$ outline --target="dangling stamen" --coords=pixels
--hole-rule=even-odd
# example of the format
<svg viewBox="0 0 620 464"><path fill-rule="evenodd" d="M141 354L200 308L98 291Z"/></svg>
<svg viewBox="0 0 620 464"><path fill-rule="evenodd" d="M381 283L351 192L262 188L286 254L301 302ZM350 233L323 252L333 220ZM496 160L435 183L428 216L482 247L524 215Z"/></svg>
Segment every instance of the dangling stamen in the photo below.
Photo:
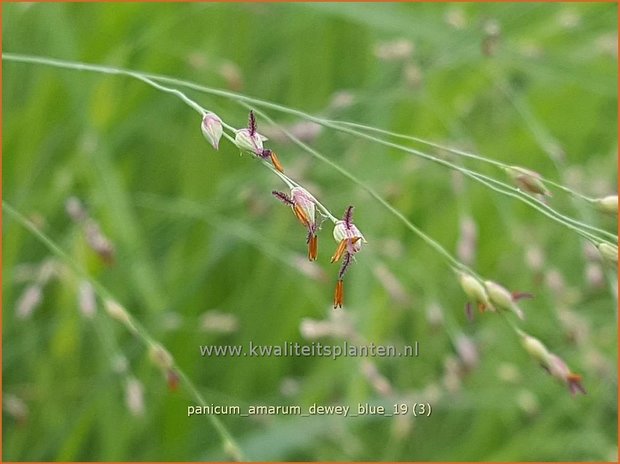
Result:
<svg viewBox="0 0 620 464"><path fill-rule="evenodd" d="M333 263L337 261L339 261L346 249L348 239L345 239L341 240L334 254L331 258L331 263Z"/></svg>
<svg viewBox="0 0 620 464"><path fill-rule="evenodd" d="M362 237L354 237L352 238L346 238L341 241L338 246L335 253L332 257L330 262L333 263L340 260L345 250L348 250L350 246L351 246L358 242ZM351 253L351 251L348 252Z"/></svg>
<svg viewBox="0 0 620 464"><path fill-rule="evenodd" d="M275 152L269 150L270 152L270 158L273 165L279 172L284 173L284 169L277 156Z"/></svg>
<svg viewBox="0 0 620 464"><path fill-rule="evenodd" d="M337 283L335 291L334 304L334 309L341 308L342 308L343 300L343 280L339 279Z"/></svg>
<svg viewBox="0 0 620 464"><path fill-rule="evenodd" d="M310 227L310 220L307 216L306 214L301 207L297 204L293 204L293 211L295 215L302 224L306 227Z"/></svg>
<svg viewBox="0 0 620 464"><path fill-rule="evenodd" d="M308 243L308 257L309 261L314 261L317 259L318 251L318 238L316 235L312 234L309 236Z"/></svg>

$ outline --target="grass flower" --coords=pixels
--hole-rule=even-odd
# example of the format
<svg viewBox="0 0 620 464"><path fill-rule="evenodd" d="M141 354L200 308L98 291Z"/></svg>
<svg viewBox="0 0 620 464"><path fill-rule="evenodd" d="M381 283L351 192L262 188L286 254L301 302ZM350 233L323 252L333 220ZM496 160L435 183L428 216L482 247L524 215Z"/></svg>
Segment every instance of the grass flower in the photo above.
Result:
<svg viewBox="0 0 620 464"><path fill-rule="evenodd" d="M546 187L541 179L541 175L531 170L516 166L512 166L505 169L510 178L514 181L518 188L526 192L534 194L539 194L545 196L552 196L550 191Z"/></svg>
<svg viewBox="0 0 620 464"><path fill-rule="evenodd" d="M525 293L512 293L502 286L492 281L488 281L483 282L490 300L493 305L499 308L510 311L516 314L520 319L524 319L524 315L523 312L516 302L520 299L525 298L532 297L532 295Z"/></svg>
<svg viewBox="0 0 620 464"><path fill-rule="evenodd" d="M572 395L579 393L586 394L585 389L581 383L582 379L581 375L572 372L561 358L548 350L546 346L538 339L523 332L519 331L521 338L522 345L532 358L538 362L552 376L566 384Z"/></svg>
<svg viewBox="0 0 620 464"><path fill-rule="evenodd" d="M362 249L362 244L367 242L362 234L352 221L353 206L349 206L346 210L342 220L336 222L333 232L334 238L339 245L331 259L331 264L342 259L341 267L338 276L334 299L334 309L342 307L344 295L343 277L354 258L353 256Z"/></svg>
<svg viewBox="0 0 620 464"><path fill-rule="evenodd" d="M270 149L264 149L263 142L267 140L267 138L258 133L256 121L253 111L249 112L248 127L243 129L237 130L235 134L235 143L237 147L243 151L251 153L260 158L270 160L274 167L280 172L285 172L275 152Z"/></svg>
<svg viewBox="0 0 620 464"><path fill-rule="evenodd" d="M459 281L463 290L470 299L477 304L478 308L481 312L488 310L494 311L495 309L483 284L472 275L465 273L461 273L459 277ZM468 301L465 306L467 317L471 320L473 316L471 309L471 301Z"/></svg>
<svg viewBox="0 0 620 464"><path fill-rule="evenodd" d="M271 191L274 196L285 204L291 207L296 217L303 226L307 228L308 259L315 262L318 252L318 238L316 234L318 229L315 201L308 191L301 187L293 187L290 196L278 191Z"/></svg>

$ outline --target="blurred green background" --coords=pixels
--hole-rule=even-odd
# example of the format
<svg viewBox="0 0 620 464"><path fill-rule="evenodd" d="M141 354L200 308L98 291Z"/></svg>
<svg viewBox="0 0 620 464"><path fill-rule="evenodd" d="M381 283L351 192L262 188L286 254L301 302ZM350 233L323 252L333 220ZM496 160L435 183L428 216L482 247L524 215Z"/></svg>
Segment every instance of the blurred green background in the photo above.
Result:
<svg viewBox="0 0 620 464"><path fill-rule="evenodd" d="M415 224L486 278L536 295L521 305L527 316L521 328L542 340L583 377L587 395L574 397L530 359L506 322L493 314L478 315L472 324L464 316L465 297L446 262L362 188L290 142L259 116L259 130L266 132L286 169L339 217L348 204L356 205L355 220L368 241L346 277L345 310L333 312L331 303L338 266L328 264L335 245L327 222L320 235L318 263L305 262L305 233L288 210L271 197L271 189L286 189L275 176L223 139L217 153L201 137L198 115L179 100L130 78L3 61L3 199L33 222L133 314L170 352L209 403L235 405L385 404L418 401L431 403L431 417L220 417L249 460L615 460L617 451L617 387L616 272L574 233L516 201L411 155L269 110L268 115L376 191ZM503 162L526 166L592 197L617 192L617 4L508 4L3 4L3 50L159 73L241 93L335 119L360 122L465 149ZM197 402L182 388L172 392L142 343L107 315L99 298L95 310L79 299L81 280L11 216L3 213L3 460L204 460L231 459L206 416L188 418L186 407ZM314 331L332 333L321 342L341 344L344 330L369 343L403 345L419 341L419 358L200 358L199 344L311 342ZM77 197L115 251L111 265L93 250L81 227L67 216L66 202ZM556 190L549 204L574 217L614 232L616 221ZM188 91L190 96L237 128L246 125L247 109L231 99ZM468 167L506 181L502 172L483 163L467 162ZM417 145L427 153L461 163L447 152Z"/></svg>

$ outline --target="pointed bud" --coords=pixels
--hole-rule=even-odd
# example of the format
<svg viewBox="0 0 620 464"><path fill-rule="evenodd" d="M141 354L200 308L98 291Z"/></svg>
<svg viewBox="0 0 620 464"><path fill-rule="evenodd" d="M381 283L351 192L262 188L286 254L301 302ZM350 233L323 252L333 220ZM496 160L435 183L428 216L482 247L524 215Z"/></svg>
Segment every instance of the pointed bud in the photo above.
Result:
<svg viewBox="0 0 620 464"><path fill-rule="evenodd" d="M544 366L549 365L551 358L551 354L543 343L538 339L527 334L523 332L520 332L522 345L524 348L535 360L539 362Z"/></svg>
<svg viewBox="0 0 620 464"><path fill-rule="evenodd" d="M618 249L617 245L606 242L602 242L597 245L597 247L602 256L609 261L614 264L618 264Z"/></svg>
<svg viewBox="0 0 620 464"><path fill-rule="evenodd" d="M201 127L202 133L206 140L217 150L219 147L219 142L221 138L223 132L222 123L221 119L213 113L206 113L202 120Z"/></svg>
<svg viewBox="0 0 620 464"><path fill-rule="evenodd" d="M468 297L477 302L480 309L483 310L487 309L494 310L494 308L490 301L484 286L476 278L469 274L461 273L459 279L462 288Z"/></svg>
<svg viewBox="0 0 620 464"><path fill-rule="evenodd" d="M543 195L547 196L551 196L551 192L547 189L541 179L541 176L536 172L520 167L512 166L505 169L507 173L517 186L521 190L531 193Z"/></svg>
<svg viewBox="0 0 620 464"><path fill-rule="evenodd" d="M618 195L611 195L605 197L594 200L595 206L601 211L610 214L618 214Z"/></svg>
<svg viewBox="0 0 620 464"><path fill-rule="evenodd" d="M158 367L164 371L167 371L173 368L174 361L172 356L160 343L155 343L150 345L149 352L149 357L152 362Z"/></svg>
<svg viewBox="0 0 620 464"><path fill-rule="evenodd" d="M106 300L104 303L105 309L109 316L125 325L131 332L136 332L136 329L132 322L131 318L125 309L120 304L113 300Z"/></svg>
<svg viewBox="0 0 620 464"><path fill-rule="evenodd" d="M519 318L523 319L524 317L522 311L515 302L512 294L502 286L492 281L484 281L484 283L487 293L492 303L497 307L514 312Z"/></svg>

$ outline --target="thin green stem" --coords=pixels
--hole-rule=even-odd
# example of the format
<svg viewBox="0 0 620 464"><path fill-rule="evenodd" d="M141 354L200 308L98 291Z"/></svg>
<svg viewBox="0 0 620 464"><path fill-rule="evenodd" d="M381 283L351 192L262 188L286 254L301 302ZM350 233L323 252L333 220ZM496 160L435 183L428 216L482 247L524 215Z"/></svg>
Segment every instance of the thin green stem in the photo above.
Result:
<svg viewBox="0 0 620 464"><path fill-rule="evenodd" d="M2 209L41 242L73 271L75 275L89 282L99 297L106 301L117 301L108 289L92 277L49 237L34 224L4 200L2 200ZM208 415L209 419L219 435L225 451L231 453L236 460L245 460L241 449L221 421L215 415ZM131 314L127 313L127 327L131 328L131 332L148 348L162 345L152 337L149 333ZM202 406L209 405L193 383L180 367L174 363L174 368L180 377L188 393Z"/></svg>
<svg viewBox="0 0 620 464"><path fill-rule="evenodd" d="M383 140L364 133L297 110L273 103L218 89L207 87L183 80L154 74L141 73L117 68L66 61L40 57L7 53L3 53L3 59L11 61L41 64L64 68L130 76L151 84L153 80L181 86L214 95L221 96L269 108L306 119L336 130L373 141L382 145L398 149L461 172L476 181L481 182L480 178L463 168L452 163L408 147ZM571 218L572 227L568 226L566 221L560 220L561 214L547 206L547 210L553 210L555 214L544 214L548 217L576 232L580 227L593 228ZM197 111L204 113L204 109L194 102L175 89L168 89L164 91L175 94ZM517 190L517 195L509 195L533 207L529 200L524 199L523 193ZM479 160L490 161L486 158L474 155ZM593 201L589 197L581 196L588 201ZM230 126L226 125L231 130L235 130ZM225 133L227 139L232 139ZM571 191L566 186L566 191ZM461 154L466 153L459 150ZM542 212L541 208L536 209Z"/></svg>
<svg viewBox="0 0 620 464"><path fill-rule="evenodd" d="M472 159L492 165L502 169L506 169L512 167L511 165L489 158L449 146L437 143L421 138L378 128L358 123L325 119L321 119L325 122L346 127L351 127L390 136L396 138L413 141L449 152L463 157ZM540 175L541 180L550 185L569 194L580 198L591 203L596 200L579 192Z"/></svg>

